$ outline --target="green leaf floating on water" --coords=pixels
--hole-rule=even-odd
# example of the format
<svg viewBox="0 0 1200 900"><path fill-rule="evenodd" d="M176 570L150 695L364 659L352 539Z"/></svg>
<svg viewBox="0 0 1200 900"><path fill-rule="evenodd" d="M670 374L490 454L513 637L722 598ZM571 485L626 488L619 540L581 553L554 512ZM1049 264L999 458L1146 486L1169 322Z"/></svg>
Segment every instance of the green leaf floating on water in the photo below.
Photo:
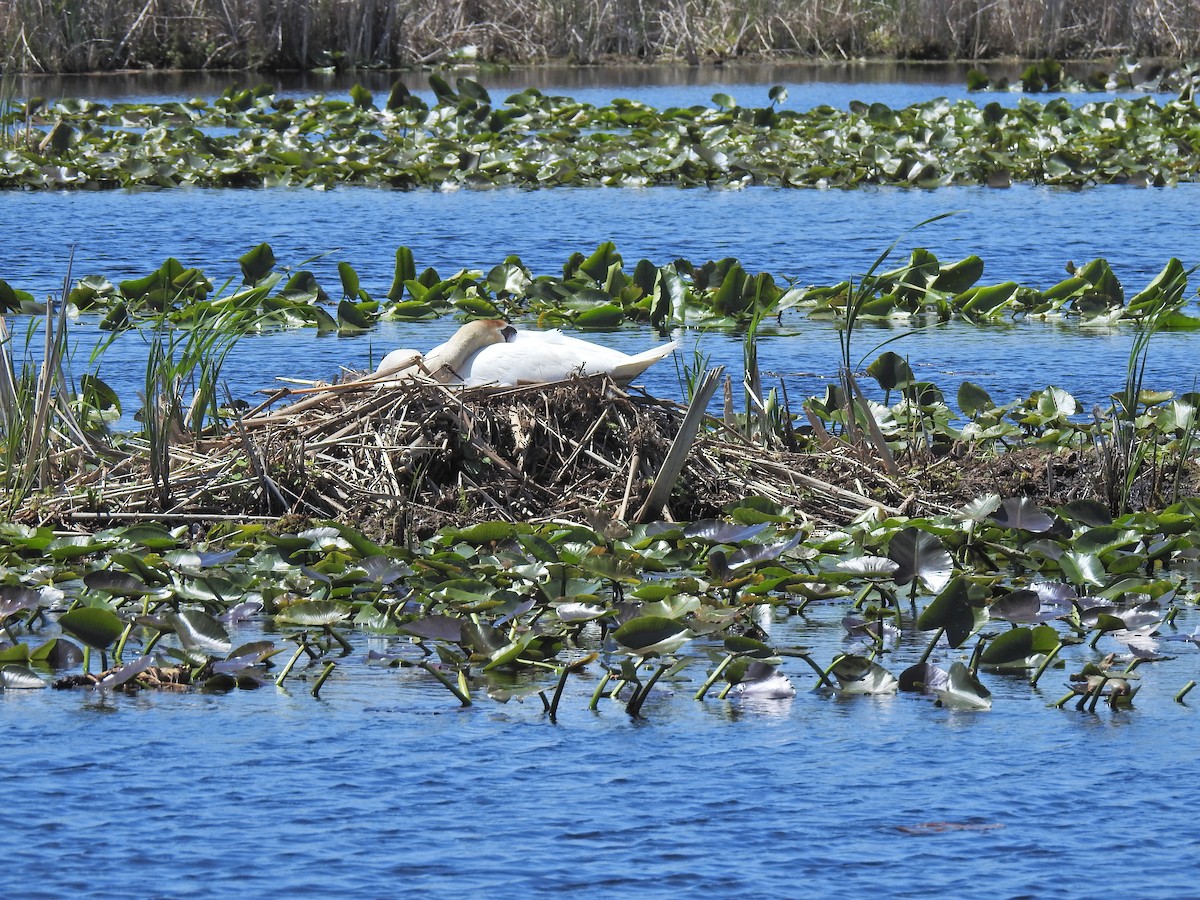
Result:
<svg viewBox="0 0 1200 900"><path fill-rule="evenodd" d="M358 305L344 298L337 307L339 332L346 335L362 333L370 330L373 324L370 316Z"/></svg>
<svg viewBox="0 0 1200 900"><path fill-rule="evenodd" d="M955 661L948 672L948 679L945 687L934 689L939 701L946 708L962 709L989 710L992 704L990 692L962 662Z"/></svg>
<svg viewBox="0 0 1200 900"><path fill-rule="evenodd" d="M304 601L287 607L275 616L274 620L280 624L298 625L305 627L318 627L331 626L343 621L349 617L351 610L342 604L331 601Z"/></svg>
<svg viewBox="0 0 1200 900"><path fill-rule="evenodd" d="M262 243L257 246L239 258L245 284L253 285L257 283L270 273L277 262L270 244Z"/></svg>
<svg viewBox="0 0 1200 900"><path fill-rule="evenodd" d="M63 631L95 649L104 651L124 632L125 624L115 613L101 607L79 607L63 614L58 621Z"/></svg>
<svg viewBox="0 0 1200 900"><path fill-rule="evenodd" d="M906 359L891 351L884 351L867 369L867 373L873 377L884 391L888 391L908 386L916 379L913 372Z"/></svg>
<svg viewBox="0 0 1200 900"><path fill-rule="evenodd" d="M497 649L490 654L488 662L483 666L484 672L517 662L520 656L537 636L534 632L527 632L504 646Z"/></svg>
<svg viewBox="0 0 1200 900"><path fill-rule="evenodd" d="M500 521L488 521L454 531L455 539L475 545L482 545L514 539L516 535L516 527L511 523Z"/></svg>
<svg viewBox="0 0 1200 900"><path fill-rule="evenodd" d="M892 537L888 547L888 557L899 565L893 579L899 585L907 584L918 578L930 591L939 591L946 586L954 572L954 561L938 537L930 533L914 527L907 527Z"/></svg>
<svg viewBox="0 0 1200 900"><path fill-rule="evenodd" d="M1034 501L1026 497L1006 498L997 511L990 516L995 522L1010 528L1037 533L1047 532L1053 527L1054 519L1037 505Z"/></svg>
<svg viewBox="0 0 1200 900"><path fill-rule="evenodd" d="M984 591L973 591L971 582L964 576L957 574L921 613L918 619L918 629L925 631L944 628L950 647L960 647L966 640L985 620L985 614L981 608L984 598Z"/></svg>
<svg viewBox="0 0 1200 900"><path fill-rule="evenodd" d="M136 660L105 676L100 683L101 687L112 689L126 683L141 674L154 665L155 660L153 655L145 655Z"/></svg>
<svg viewBox="0 0 1200 900"><path fill-rule="evenodd" d="M832 673L838 681L840 694L889 694L897 692L899 681L881 665L864 657L849 655L839 659L832 668Z"/></svg>
<svg viewBox="0 0 1200 900"><path fill-rule="evenodd" d="M948 675L946 671L935 665L927 663L918 663L904 670L899 677L899 691L933 694L939 689L945 688L948 682Z"/></svg>
<svg viewBox="0 0 1200 900"><path fill-rule="evenodd" d="M31 652L28 644L22 643L17 643L6 647L0 648L0 663L10 664L17 663L23 664L29 662L31 658Z"/></svg>
<svg viewBox="0 0 1200 900"><path fill-rule="evenodd" d="M643 655L671 653L691 639L692 635L688 628L678 621L662 616L641 616L630 620L613 632L613 638L624 647Z"/></svg>
<svg viewBox="0 0 1200 900"><path fill-rule="evenodd" d="M31 661L59 670L72 668L80 664L84 658L81 650L65 638L52 638L31 652L30 657Z"/></svg>
<svg viewBox="0 0 1200 900"><path fill-rule="evenodd" d="M731 635L724 640L724 647L728 652L743 655L762 660L769 660L777 657L776 653L769 645L743 635Z"/></svg>
<svg viewBox="0 0 1200 900"><path fill-rule="evenodd" d="M83 535L71 535L53 539L45 547L45 554L56 561L60 561L83 556L101 551L112 546L110 542Z"/></svg>
<svg viewBox="0 0 1200 900"><path fill-rule="evenodd" d="M981 413L993 408L995 405L987 391L983 388L969 381L964 380L961 384L957 396L957 401L960 409L965 416L972 418Z"/></svg>
<svg viewBox="0 0 1200 900"><path fill-rule="evenodd" d="M142 581L131 574L109 570L97 570L84 576L83 581L88 588L115 596L122 597L137 597L151 594L155 592Z"/></svg>
<svg viewBox="0 0 1200 900"><path fill-rule="evenodd" d="M0 687L9 690L38 689L47 687L46 683L34 672L24 666L12 664L0 667Z"/></svg>
<svg viewBox="0 0 1200 900"><path fill-rule="evenodd" d="M1106 573L1102 562L1096 554L1069 550L1060 556L1059 563L1067 580L1073 584L1082 586L1087 585L1098 587L1105 585Z"/></svg>
<svg viewBox="0 0 1200 900"><path fill-rule="evenodd" d="M224 625L213 617L200 610L185 610L168 617L168 621L172 624L184 648L188 650L196 649L209 653L225 654L229 652L232 645Z"/></svg>
<svg viewBox="0 0 1200 900"><path fill-rule="evenodd" d="M612 328L620 325L624 318L625 313L620 305L612 303L609 303L586 310L578 314L574 320L576 326L582 328Z"/></svg>
<svg viewBox="0 0 1200 900"><path fill-rule="evenodd" d="M980 656L979 660L982 665L1007 668L1030 668L1039 664L1046 654L1055 648L1059 642L1057 632L1051 626L1041 625L1036 628L1020 627L1002 633L986 645Z"/></svg>
<svg viewBox="0 0 1200 900"><path fill-rule="evenodd" d="M4 619L17 612L38 607L41 601L41 594L33 589L17 585L0 585L0 619Z"/></svg>
<svg viewBox="0 0 1200 900"><path fill-rule="evenodd" d="M342 284L343 296L353 301L358 298L360 290L360 280L358 275L354 268L347 262L340 262L338 265L339 276Z"/></svg>

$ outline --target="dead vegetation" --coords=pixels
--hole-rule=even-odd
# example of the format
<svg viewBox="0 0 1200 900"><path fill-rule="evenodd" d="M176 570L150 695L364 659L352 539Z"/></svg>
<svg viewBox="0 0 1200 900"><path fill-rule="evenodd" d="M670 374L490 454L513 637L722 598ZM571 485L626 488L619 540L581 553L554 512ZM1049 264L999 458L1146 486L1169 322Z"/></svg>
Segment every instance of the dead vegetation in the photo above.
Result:
<svg viewBox="0 0 1200 900"><path fill-rule="evenodd" d="M641 1L481 0L471 3L362 0L149 0L86 3L81 0L13 0L0 4L0 36L14 68L25 71L88 71L140 68L288 70L318 66L389 67L475 59L523 63L560 58L588 65L609 59L710 61L787 56L839 61L861 57L922 59L1087 58L1125 54L1189 58L1200 48L1200 17L1195 3L1169 0L1142 5L1121 0L994 0L985 4L977 0L847 0L833 4L792 0L776 3L680 0Z"/></svg>
<svg viewBox="0 0 1200 900"><path fill-rule="evenodd" d="M964 449L943 457L908 462L890 477L868 452L839 439L819 446L802 438L797 450L766 447L715 417L706 415L677 475L665 464L688 411L685 407L597 377L507 389L454 389L420 380L380 386L367 380L296 391L280 388L221 438L172 441L167 465L152 473L147 450L135 440L72 474L65 473L58 492L38 495L20 514L21 521L90 528L142 519L203 524L224 519L273 521L283 516L338 520L382 539L400 542L423 537L444 526L495 520L538 522L562 517L603 528L612 521L693 520L722 514L723 507L756 495L793 510L796 519L822 529L842 524L872 508L887 516L941 514L983 493L1022 494L1047 499L1094 494L1086 454L1053 458L1045 451L1005 454L1001 461ZM668 497L660 507L651 496Z"/></svg>

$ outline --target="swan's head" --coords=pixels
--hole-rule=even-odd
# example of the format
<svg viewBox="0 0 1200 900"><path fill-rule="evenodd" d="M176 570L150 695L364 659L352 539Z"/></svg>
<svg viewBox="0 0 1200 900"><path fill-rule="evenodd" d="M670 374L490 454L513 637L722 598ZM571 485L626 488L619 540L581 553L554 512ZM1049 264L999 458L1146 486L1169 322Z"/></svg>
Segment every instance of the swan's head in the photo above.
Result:
<svg viewBox="0 0 1200 900"><path fill-rule="evenodd" d="M464 327L477 326L481 334L486 336L486 344L509 342L516 338L517 330L510 324L500 319L490 319L473 322Z"/></svg>
<svg viewBox="0 0 1200 900"><path fill-rule="evenodd" d="M516 335L516 330L504 320L496 319L482 319L469 322L461 326L448 343L454 343L458 349L466 355L485 346L510 341Z"/></svg>
<svg viewBox="0 0 1200 900"><path fill-rule="evenodd" d="M407 349L399 349L392 351L383 357L376 370L374 375L381 375L409 371L413 370L423 357L419 351Z"/></svg>

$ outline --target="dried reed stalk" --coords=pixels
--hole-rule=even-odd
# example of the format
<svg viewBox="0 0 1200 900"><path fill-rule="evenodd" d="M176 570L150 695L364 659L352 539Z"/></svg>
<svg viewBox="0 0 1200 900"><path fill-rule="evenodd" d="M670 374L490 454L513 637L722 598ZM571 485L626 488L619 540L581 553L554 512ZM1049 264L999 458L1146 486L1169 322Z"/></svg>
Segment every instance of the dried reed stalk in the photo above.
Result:
<svg viewBox="0 0 1200 900"><path fill-rule="evenodd" d="M874 508L888 516L917 491L902 478L891 478L858 460L847 448L803 453L764 450L694 407L690 423L683 407L596 377L519 388L454 390L435 383L415 382L321 391L275 409L285 398L278 393L224 437L203 443L174 443L168 448L173 490L169 509L155 488L146 450L136 442L71 474L54 496L39 496L26 515L41 521L133 521L157 516L177 522L287 515L340 519L384 539L400 541L427 535L440 527L490 519L537 522L563 518L589 522L623 520L631 509L652 517L669 502L669 515L681 521L720 515L722 508L751 494L765 496L817 524L837 525ZM660 473L658 492L652 496L653 473Z"/></svg>
<svg viewBox="0 0 1200 900"><path fill-rule="evenodd" d="M900 0L843 0L837 3L785 0L734 3L730 0L477 0L468 4L452 0L386 2L382 0L113 0L103 3L68 0L15 0L0 4L0 41L17 69L28 71L91 71L141 67L177 69L306 69L316 65L409 66L453 59L470 45L479 59L531 62L554 58L589 64L612 58L699 61L786 54L840 60L863 56L924 59L1085 58L1126 53L1147 57L1192 58L1200 48L1200 6L1186 0L1161 0L1141 4L1120 0Z"/></svg>

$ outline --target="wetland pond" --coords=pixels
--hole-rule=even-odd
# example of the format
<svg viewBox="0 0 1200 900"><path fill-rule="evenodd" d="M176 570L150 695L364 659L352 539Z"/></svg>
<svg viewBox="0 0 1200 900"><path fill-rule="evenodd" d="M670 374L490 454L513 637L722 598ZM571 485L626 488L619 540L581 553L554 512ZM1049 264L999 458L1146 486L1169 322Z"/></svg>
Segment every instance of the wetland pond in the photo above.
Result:
<svg viewBox="0 0 1200 900"><path fill-rule="evenodd" d="M663 683L637 719L616 702L587 709L596 678L571 679L554 723L536 697L460 708L444 687L415 670L366 666L367 651L387 652L402 638L355 635L353 652L315 700L304 680L227 694L42 690L0 692L0 775L10 788L0 842L11 897L186 898L305 895L376 897L630 896L1001 897L1189 896L1196 893L1190 862L1197 847L1189 789L1200 733L1194 702L1175 703L1172 696L1198 671L1195 643L1174 644L1174 659L1152 664L1133 708L1085 712L1049 706L1065 689L1065 669L1052 669L1035 689L1021 675L984 675L994 703L987 712L941 708L922 695L832 697L814 691L814 673L793 659L783 667L798 692L793 698L691 701L695 682ZM920 246L949 261L977 253L986 263L985 279L1046 287L1063 279L1065 264L1105 257L1130 294L1143 288L1172 256L1189 266L1200 262L1200 187L982 188L820 190L584 189L404 192L367 189L0 193L0 277L40 297L58 291L73 247L73 277L136 278L173 256L217 280L238 275L238 256L266 241L282 265L311 268L322 283L337 284L337 262L350 261L371 293L387 291L398 245L411 246L418 267L487 269L515 253L537 274L611 239L627 261L738 258L748 270L787 274L801 284L829 284L863 274L894 239L898 261ZM926 328L888 346L949 395L968 378L1003 403L1052 384L1072 392L1088 410L1123 386L1132 338L1128 329L1027 322L1009 326ZM458 325L449 320L385 325L346 339L302 329L244 337L226 366L233 393L247 398L274 377L330 378L340 366L363 368L394 346L430 347ZM796 397L820 394L838 371L836 325L799 317L760 335L760 365ZM801 615L768 614L761 624L774 645L802 644L820 661L846 649L841 605L815 606ZM1145 384L1178 392L1195 390L1200 332L1166 331L1154 337ZM99 372L131 406L143 377L144 343L128 333L103 358ZM684 332L680 341L740 374L743 344L737 334ZM880 89L897 104L948 93L948 82L847 87L868 100ZM681 397L676 369L662 363L643 380L652 394ZM657 340L648 327L588 336L630 350ZM78 376L100 331L86 318L73 326ZM900 332L900 325L869 325L855 338L861 354ZM654 85L647 103L705 102L717 86L666 101ZM262 623L231 626L234 646L263 637ZM1191 602L1172 624L1182 634L1200 625ZM637 88L599 83L591 89L638 98ZM916 223L950 210L962 213L909 232Z"/></svg>

